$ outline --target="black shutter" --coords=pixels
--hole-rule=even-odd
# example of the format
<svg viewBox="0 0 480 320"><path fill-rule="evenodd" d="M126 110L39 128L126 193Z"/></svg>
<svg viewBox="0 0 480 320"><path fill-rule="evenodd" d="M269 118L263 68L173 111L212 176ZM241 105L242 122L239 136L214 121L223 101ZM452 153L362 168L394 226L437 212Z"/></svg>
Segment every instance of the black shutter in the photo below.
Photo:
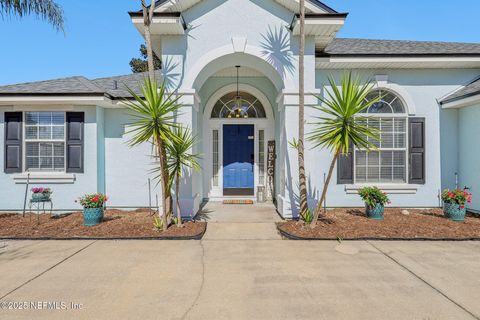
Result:
<svg viewBox="0 0 480 320"><path fill-rule="evenodd" d="M353 145L350 145L348 153L340 154L337 163L337 184L353 184L354 180L354 173L353 167L354 169L353 154L354 150Z"/></svg>
<svg viewBox="0 0 480 320"><path fill-rule="evenodd" d="M5 112L5 165L4 167L5 173L22 173L22 127L23 117L22 112Z"/></svg>
<svg viewBox="0 0 480 320"><path fill-rule="evenodd" d="M409 121L409 184L425 184L425 118L410 118Z"/></svg>
<svg viewBox="0 0 480 320"><path fill-rule="evenodd" d="M67 112L66 115L67 132L66 149L66 158L67 166L66 171L69 173L84 173L84 112Z"/></svg>

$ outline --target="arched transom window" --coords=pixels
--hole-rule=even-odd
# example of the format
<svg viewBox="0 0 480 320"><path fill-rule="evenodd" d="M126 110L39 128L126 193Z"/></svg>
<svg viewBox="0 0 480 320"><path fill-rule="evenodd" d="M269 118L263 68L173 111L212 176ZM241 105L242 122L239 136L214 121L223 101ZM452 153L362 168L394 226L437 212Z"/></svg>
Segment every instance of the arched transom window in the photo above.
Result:
<svg viewBox="0 0 480 320"><path fill-rule="evenodd" d="M250 94L245 92L239 92L239 94L236 92L232 92L225 95L216 102L218 103L215 104L211 114L211 118L236 118L240 119L249 118L266 118L265 110L261 102L257 98Z"/></svg>
<svg viewBox="0 0 480 320"><path fill-rule="evenodd" d="M355 150L355 181L358 183L406 183L407 179L407 118L406 109L401 99L395 94L389 91L379 90L374 91L365 98L370 100L380 96L382 97L380 101L374 104L364 111L364 116L368 118L364 120L367 126L378 129L380 134L380 140L372 140L372 142L379 150L368 152L364 150Z"/></svg>

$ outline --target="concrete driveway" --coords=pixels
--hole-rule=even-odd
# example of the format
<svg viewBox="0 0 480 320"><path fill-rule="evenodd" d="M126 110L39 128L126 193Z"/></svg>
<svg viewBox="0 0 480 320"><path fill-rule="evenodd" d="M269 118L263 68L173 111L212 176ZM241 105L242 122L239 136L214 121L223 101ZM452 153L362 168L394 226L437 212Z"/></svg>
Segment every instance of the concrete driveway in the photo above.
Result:
<svg viewBox="0 0 480 320"><path fill-rule="evenodd" d="M258 240L246 236L240 240L223 237L218 232L201 241L18 241L0 242L0 301L2 308L22 306L28 310L0 310L0 319L480 319L480 242L351 242L340 245L336 242L297 242L270 239ZM43 310L33 310L35 305L42 301ZM54 301L59 310L46 310L55 306Z"/></svg>

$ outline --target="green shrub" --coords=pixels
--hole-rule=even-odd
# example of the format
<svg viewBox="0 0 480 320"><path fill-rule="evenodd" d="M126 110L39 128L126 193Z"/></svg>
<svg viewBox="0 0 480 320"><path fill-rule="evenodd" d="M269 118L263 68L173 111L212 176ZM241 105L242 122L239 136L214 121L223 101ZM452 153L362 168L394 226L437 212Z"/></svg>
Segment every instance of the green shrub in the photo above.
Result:
<svg viewBox="0 0 480 320"><path fill-rule="evenodd" d="M304 214L300 213L301 220L305 222L304 223L308 225L312 223L314 217L314 213L313 209L309 209L311 208L307 209L305 213Z"/></svg>
<svg viewBox="0 0 480 320"><path fill-rule="evenodd" d="M154 228L158 230L159 231L163 231L163 228L164 224L163 220L158 218L159 217L155 217L154 220L153 224Z"/></svg>
<svg viewBox="0 0 480 320"><path fill-rule="evenodd" d="M377 204L383 205L390 204L390 201L386 193L382 191L377 187L364 187L358 191L359 194L362 199L368 207L373 208L377 206Z"/></svg>

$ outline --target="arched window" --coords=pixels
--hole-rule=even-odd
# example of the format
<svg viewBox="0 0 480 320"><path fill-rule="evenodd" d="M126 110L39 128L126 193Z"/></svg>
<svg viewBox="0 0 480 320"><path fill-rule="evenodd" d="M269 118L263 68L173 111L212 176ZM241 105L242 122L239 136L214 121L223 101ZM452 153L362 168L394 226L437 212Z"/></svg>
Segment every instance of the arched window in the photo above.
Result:
<svg viewBox="0 0 480 320"><path fill-rule="evenodd" d="M236 118L240 119L245 118L266 118L265 110L262 104L257 98L250 94L245 92L239 92L238 96L236 92L232 92L227 94L220 98L214 106L211 114L211 118Z"/></svg>
<svg viewBox="0 0 480 320"><path fill-rule="evenodd" d="M355 181L358 183L406 183L407 179L407 118L406 109L401 99L395 94L389 91L379 89L374 91L367 96L366 101L381 96L381 100L368 108L362 114L368 118L364 120L367 126L375 128L379 130L380 140L370 140L379 150L369 152L362 150L355 150Z"/></svg>

